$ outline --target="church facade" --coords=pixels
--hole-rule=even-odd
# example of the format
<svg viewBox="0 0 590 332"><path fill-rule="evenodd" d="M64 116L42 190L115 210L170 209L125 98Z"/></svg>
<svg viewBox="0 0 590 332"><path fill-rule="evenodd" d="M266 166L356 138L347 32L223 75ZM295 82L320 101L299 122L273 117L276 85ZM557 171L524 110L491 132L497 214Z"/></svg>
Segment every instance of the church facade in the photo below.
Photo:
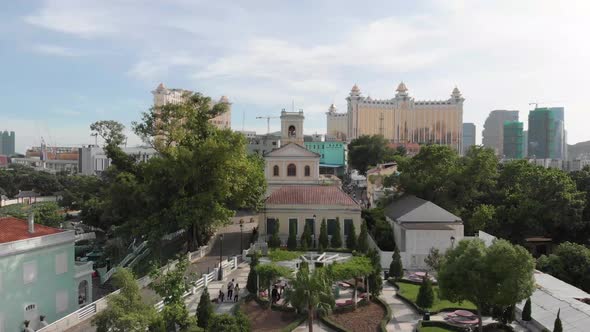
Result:
<svg viewBox="0 0 590 332"><path fill-rule="evenodd" d="M397 88L395 97L390 99L374 99L362 95L358 86L354 85L347 99L347 113L338 113L332 105L327 113L327 135L349 141L363 135L382 135L393 143L441 144L450 146L461 152L462 139L463 105L464 100L458 88L454 88L449 99L430 101L417 101L409 95L406 85L402 81Z"/></svg>

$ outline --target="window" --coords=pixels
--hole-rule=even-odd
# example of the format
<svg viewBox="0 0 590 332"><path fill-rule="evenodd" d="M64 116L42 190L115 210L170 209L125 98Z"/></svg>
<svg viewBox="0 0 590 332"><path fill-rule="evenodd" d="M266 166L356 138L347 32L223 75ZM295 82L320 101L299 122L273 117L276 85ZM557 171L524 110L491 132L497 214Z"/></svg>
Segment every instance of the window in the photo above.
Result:
<svg viewBox="0 0 590 332"><path fill-rule="evenodd" d="M290 127L289 125L288 132L288 136L291 137L295 137L296 135L296 131L295 126L291 125Z"/></svg>
<svg viewBox="0 0 590 332"><path fill-rule="evenodd" d="M344 219L344 232L345 236L349 235L351 232L353 225L353 220L351 219Z"/></svg>
<svg viewBox="0 0 590 332"><path fill-rule="evenodd" d="M276 164L273 168L273 176L279 176L279 166L277 165Z"/></svg>
<svg viewBox="0 0 590 332"><path fill-rule="evenodd" d="M336 219L328 219L327 222L327 229L328 235L329 235L333 236L336 232L336 227L337 223Z"/></svg>
<svg viewBox="0 0 590 332"><path fill-rule="evenodd" d="M304 171L306 177L309 177L310 175L310 166L307 166L306 164Z"/></svg>
<svg viewBox="0 0 590 332"><path fill-rule="evenodd" d="M67 262L67 253L63 253L57 254L55 260L55 271L56 275L59 275L67 272L68 267Z"/></svg>
<svg viewBox="0 0 590 332"><path fill-rule="evenodd" d="M277 224L275 219L273 218L268 218L267 221L267 234L269 235L274 234Z"/></svg>
<svg viewBox="0 0 590 332"><path fill-rule="evenodd" d="M78 288L78 305L81 305L87 302L88 297L88 283L86 280L82 280L79 285Z"/></svg>
<svg viewBox="0 0 590 332"><path fill-rule="evenodd" d="M68 300L68 291L66 290L61 290L63 291L58 291L56 294L56 313L60 313L65 311L67 310L69 305Z"/></svg>
<svg viewBox="0 0 590 332"><path fill-rule="evenodd" d="M287 176L296 176L296 168L295 164L289 164L287 168Z"/></svg>
<svg viewBox="0 0 590 332"><path fill-rule="evenodd" d="M293 234L297 235L298 233L298 219L296 218L289 218L289 234Z"/></svg>
<svg viewBox="0 0 590 332"><path fill-rule="evenodd" d="M304 221L306 221L306 225L308 226L311 231L312 236L314 233L315 235L315 219L311 218L308 218Z"/></svg>
<svg viewBox="0 0 590 332"><path fill-rule="evenodd" d="M33 282L36 280L37 274L37 266L36 261L29 261L31 262L27 262L23 263L23 280L24 284L28 284Z"/></svg>

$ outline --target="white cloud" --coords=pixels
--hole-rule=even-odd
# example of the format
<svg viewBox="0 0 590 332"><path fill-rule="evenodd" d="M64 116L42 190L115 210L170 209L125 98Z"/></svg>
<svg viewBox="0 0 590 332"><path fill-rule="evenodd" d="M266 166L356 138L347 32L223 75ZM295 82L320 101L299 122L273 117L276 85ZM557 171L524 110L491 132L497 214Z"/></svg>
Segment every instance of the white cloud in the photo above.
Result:
<svg viewBox="0 0 590 332"><path fill-rule="evenodd" d="M556 2L547 0L499 1L463 1L459 0L420 2L419 9L394 11L383 9L383 15L365 14L363 10L350 11L345 2L340 7L328 6L325 29L332 29L329 37L302 24L295 28L286 26L291 22L306 18L307 9L279 11L272 6L240 6L230 2L214 2L172 1L149 6L133 0L123 2L99 1L49 0L35 13L23 18L26 22L38 27L90 40L105 39L122 46L136 58L126 74L136 79L149 82L172 80L197 88L213 96L227 94L234 103L246 103L264 110L288 107L293 98L307 112L319 115L334 101L341 110L345 107L344 99L353 83L358 83L365 94L370 93L375 98L390 98L399 80L405 80L413 96L422 99L446 99L456 83L466 96L465 120L476 122L480 128L490 110L504 107L521 109L521 119L526 118L527 103L536 100L547 103L557 100L566 107L567 125L572 141L586 139L586 87L590 85L590 67L587 63L590 53L586 35L590 28L590 3L583 1ZM67 50L49 48L45 52L65 55ZM369 4L365 8L386 7L385 3ZM312 126L319 128L320 117L315 117ZM269 18L273 19L284 24L267 24Z"/></svg>
<svg viewBox="0 0 590 332"><path fill-rule="evenodd" d="M43 54L55 56L72 57L78 57L84 54L79 51L74 49L56 45L44 44L39 44L32 47L33 51Z"/></svg>

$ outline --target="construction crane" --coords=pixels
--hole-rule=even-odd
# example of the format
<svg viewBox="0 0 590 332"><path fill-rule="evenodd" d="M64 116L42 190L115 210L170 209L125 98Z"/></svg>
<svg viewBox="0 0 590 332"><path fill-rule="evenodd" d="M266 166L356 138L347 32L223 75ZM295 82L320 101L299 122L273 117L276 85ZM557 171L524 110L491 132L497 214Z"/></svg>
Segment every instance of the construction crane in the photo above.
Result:
<svg viewBox="0 0 590 332"><path fill-rule="evenodd" d="M270 134L270 119L274 119L279 118L281 117L273 116L258 116L260 117L256 117L256 119L266 119L267 121L267 135Z"/></svg>

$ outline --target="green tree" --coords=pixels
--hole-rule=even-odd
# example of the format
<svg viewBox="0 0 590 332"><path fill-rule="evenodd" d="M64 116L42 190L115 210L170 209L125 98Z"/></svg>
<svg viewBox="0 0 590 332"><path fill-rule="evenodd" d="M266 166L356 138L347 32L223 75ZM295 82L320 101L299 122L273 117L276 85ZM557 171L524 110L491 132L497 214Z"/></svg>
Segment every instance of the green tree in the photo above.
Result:
<svg viewBox="0 0 590 332"><path fill-rule="evenodd" d="M479 320L479 332L484 331L481 322L482 310L488 306L507 307L530 297L534 289L534 261L528 251L522 247L513 245L504 240L496 240L490 247L486 247L483 241L478 240L462 240L455 248L448 251L438 273L439 289L441 297L456 302L467 300L475 304Z"/></svg>
<svg viewBox="0 0 590 332"><path fill-rule="evenodd" d="M362 253L367 253L369 249L367 225L365 221L363 221L357 243L357 250Z"/></svg>
<svg viewBox="0 0 590 332"><path fill-rule="evenodd" d="M188 259L184 256L179 257L174 269L169 269L165 272L157 270L151 272L151 276L153 281L149 286L163 299L164 305L162 312L163 319L166 323L167 329L172 330L176 324L185 329L196 324L194 317L191 317L185 305L183 295L189 291L192 285L187 282L186 273L188 265Z"/></svg>
<svg viewBox="0 0 590 332"><path fill-rule="evenodd" d="M544 272L548 273L563 281L576 286L586 291L590 291L590 277L587 272L590 271L590 249L582 245L569 242L564 242L555 248L552 254L548 256L541 256L537 261L537 268Z"/></svg>
<svg viewBox="0 0 590 332"><path fill-rule="evenodd" d="M257 294L258 288L258 278L256 270L256 268L259 263L258 254L254 253L251 258L250 266L250 270L248 275L246 288L250 294Z"/></svg>
<svg viewBox="0 0 590 332"><path fill-rule="evenodd" d="M465 234L475 234L479 231L485 229L487 225L491 224L493 222L495 213L495 206L487 204L483 204L476 207L468 220L465 225Z"/></svg>
<svg viewBox="0 0 590 332"><path fill-rule="evenodd" d="M319 248L322 250L327 249L329 245L329 241L327 229L326 221L324 218L321 223L320 229L319 242Z"/></svg>
<svg viewBox="0 0 590 332"><path fill-rule="evenodd" d="M437 248L431 247L433 248L430 248L428 256L424 259L425 264L428 266L431 271L438 271L439 268L444 257L440 252L441 251Z"/></svg>
<svg viewBox="0 0 590 332"><path fill-rule="evenodd" d="M434 293L431 281L428 276L424 277L417 296L416 303L418 306L426 310L432 307L434 300Z"/></svg>
<svg viewBox="0 0 590 332"><path fill-rule="evenodd" d="M358 170L360 174L364 175L370 166L373 166L386 161L392 161L395 153L394 150L388 147L388 141L383 136L377 135L370 136L364 135L352 140L348 146L348 157L349 165L354 169Z"/></svg>
<svg viewBox="0 0 590 332"><path fill-rule="evenodd" d="M239 332L250 332L251 330L251 323L247 315L246 315L240 310L239 306L236 306L237 310L234 311L234 316L237 324L239 328Z"/></svg>
<svg viewBox="0 0 590 332"><path fill-rule="evenodd" d="M352 295L354 310L357 306L356 300L357 294L357 283L360 279L365 277L369 275L373 272L373 268L372 263L370 259L364 256L354 256L347 261L343 263L333 264L330 269L332 279L337 280L343 280L354 279L353 295Z"/></svg>
<svg viewBox="0 0 590 332"><path fill-rule="evenodd" d="M308 328L310 332L313 332L313 326L314 314L318 311L325 313L329 312L335 305L332 289L332 281L327 271L323 268L316 268L311 274L307 264L302 264L294 279L291 280L292 287L286 290L285 298L286 302L291 304L300 313L307 311L308 319Z"/></svg>
<svg viewBox="0 0 590 332"><path fill-rule="evenodd" d="M161 156L160 158L151 158L141 170L141 183L145 190L139 190L140 194L149 193L148 198L150 210L145 212L153 222L145 223L148 233L167 231L171 229L186 229L189 243L188 250L194 250L205 242L212 229L227 222L237 208L261 208L266 187L263 169L263 161L258 157L248 155L245 137L228 129L219 129L209 123L210 119L227 110L227 103L217 103L213 106L210 98L195 92L187 96L187 102L154 107L143 114L141 123L134 123L134 130L145 142L154 146Z"/></svg>
<svg viewBox="0 0 590 332"><path fill-rule="evenodd" d="M336 223L335 227L334 232L331 239L330 240L330 246L333 248L338 248L342 247L342 240L340 222L338 216L336 219Z"/></svg>
<svg viewBox="0 0 590 332"><path fill-rule="evenodd" d="M560 310L559 308L554 324L553 332L563 332L562 321L561 323L560 314Z"/></svg>
<svg viewBox="0 0 590 332"><path fill-rule="evenodd" d="M272 234L269 240L268 239L268 244L269 248L279 248L281 245L281 241L279 235L279 233L280 223L278 219L275 219L275 223L276 223Z"/></svg>
<svg viewBox="0 0 590 332"><path fill-rule="evenodd" d="M287 248L290 250L296 250L297 248L297 240L296 227L291 227L291 225L290 224L289 230L289 234L287 242Z"/></svg>
<svg viewBox="0 0 590 332"><path fill-rule="evenodd" d="M403 277L403 267L400 254L398 249L396 247L393 254L392 255L392 261L390 264L388 276L393 278L395 279L399 279Z"/></svg>
<svg viewBox="0 0 590 332"><path fill-rule="evenodd" d="M212 332L242 332L235 317L229 314L217 314L212 317L209 322L209 326L207 331Z"/></svg>
<svg viewBox="0 0 590 332"><path fill-rule="evenodd" d="M357 248L357 237L355 229L354 223L351 223L350 231L349 232L346 239L346 245L348 249L352 250L356 250Z"/></svg>
<svg viewBox="0 0 590 332"><path fill-rule="evenodd" d="M92 319L92 325L96 327L98 332L105 332L109 331L120 332L130 331L135 332L143 332L155 326L159 325L160 319L154 307L148 304L142 302L139 288L132 272L127 269L118 269L113 276L113 284L121 290L119 294L112 294L108 295L107 300L108 306Z"/></svg>
<svg viewBox="0 0 590 332"><path fill-rule="evenodd" d="M373 270L371 274L367 278L367 282L369 286L369 291L372 296L376 297L380 295L382 291L383 287L383 283L381 263L380 256L379 252L375 249L369 249L367 256L370 259Z"/></svg>
<svg viewBox="0 0 590 332"><path fill-rule="evenodd" d="M44 203L38 203L33 206L35 215L35 221L41 224L54 227L58 227L60 223L64 221L64 217L59 211L59 206L54 202L48 202Z"/></svg>
<svg viewBox="0 0 590 332"><path fill-rule="evenodd" d="M531 320L532 320L531 313L531 300L532 299L528 298L525 303L522 313L522 320L527 322Z"/></svg>
<svg viewBox="0 0 590 332"><path fill-rule="evenodd" d="M209 292L207 287L205 287L202 292L197 309L196 313L197 321L197 325L202 328L207 329L210 318L214 315L214 309L210 299Z"/></svg>
<svg viewBox="0 0 590 332"><path fill-rule="evenodd" d="M311 231L310 227L306 221L304 228L304 230L301 236L300 243L301 243L301 247L305 250L312 247L312 240Z"/></svg>
<svg viewBox="0 0 590 332"><path fill-rule="evenodd" d="M268 264L260 264L255 268L258 275L260 279L260 285L268 285L268 292L269 300L271 294L272 288L272 284L280 277L285 277L289 276L292 271L288 268L272 263Z"/></svg>

